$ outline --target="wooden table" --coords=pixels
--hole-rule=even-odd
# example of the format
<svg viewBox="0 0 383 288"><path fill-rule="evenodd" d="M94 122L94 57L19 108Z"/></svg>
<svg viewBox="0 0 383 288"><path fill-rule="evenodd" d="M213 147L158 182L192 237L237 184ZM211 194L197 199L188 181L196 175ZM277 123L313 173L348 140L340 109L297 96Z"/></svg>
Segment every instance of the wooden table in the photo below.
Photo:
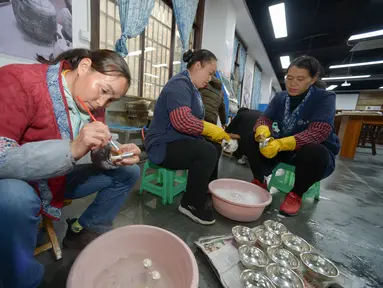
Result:
<svg viewBox="0 0 383 288"><path fill-rule="evenodd" d="M343 113L335 116L335 125L337 132L337 134L340 140L341 146L340 156L346 158L353 159L355 155L358 144L360 134L363 124L379 125L383 125L383 115L362 113L354 113Z"/></svg>

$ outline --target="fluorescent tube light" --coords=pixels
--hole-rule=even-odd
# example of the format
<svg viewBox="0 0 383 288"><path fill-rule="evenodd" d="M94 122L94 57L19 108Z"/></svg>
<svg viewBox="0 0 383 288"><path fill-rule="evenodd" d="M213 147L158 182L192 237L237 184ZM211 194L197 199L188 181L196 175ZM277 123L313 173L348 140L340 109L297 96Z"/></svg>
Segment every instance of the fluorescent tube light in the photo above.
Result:
<svg viewBox="0 0 383 288"><path fill-rule="evenodd" d="M339 86L337 85L332 85L328 87L327 86L326 90L332 90L336 88L337 87Z"/></svg>
<svg viewBox="0 0 383 288"><path fill-rule="evenodd" d="M350 41L363 39L370 38L378 36L382 36L383 34L383 28L382 30L378 30L364 33L353 35L347 40Z"/></svg>
<svg viewBox="0 0 383 288"><path fill-rule="evenodd" d="M287 69L289 67L290 63L290 56L281 56L280 59L282 68L285 69Z"/></svg>
<svg viewBox="0 0 383 288"><path fill-rule="evenodd" d="M142 54L142 51L140 50L136 50L138 51L133 51L128 53L128 57L133 56L137 56ZM146 47L144 51L145 53L148 52L156 50L155 48L151 47Z"/></svg>
<svg viewBox="0 0 383 288"><path fill-rule="evenodd" d="M159 78L159 76L147 73L144 73L144 75L155 78Z"/></svg>
<svg viewBox="0 0 383 288"><path fill-rule="evenodd" d="M378 60L380 61L373 61L367 62L355 63L345 64L337 65L333 65L328 68L332 69L345 68L352 67L365 66L372 65L383 64L383 60Z"/></svg>
<svg viewBox="0 0 383 288"><path fill-rule="evenodd" d="M360 75L358 76L346 76L330 77L326 77L321 79L325 81L338 80L353 79L364 78L368 78L372 76L370 75Z"/></svg>
<svg viewBox="0 0 383 288"><path fill-rule="evenodd" d="M383 86L382 86L380 87L379 88L379 89L383 89Z"/></svg>
<svg viewBox="0 0 383 288"><path fill-rule="evenodd" d="M285 5L284 3L280 3L275 5L269 6L269 12L274 32L275 38L282 38L287 37L287 27L286 22Z"/></svg>
<svg viewBox="0 0 383 288"><path fill-rule="evenodd" d="M165 63L161 64L157 64L151 65L155 68L165 67L168 65Z"/></svg>

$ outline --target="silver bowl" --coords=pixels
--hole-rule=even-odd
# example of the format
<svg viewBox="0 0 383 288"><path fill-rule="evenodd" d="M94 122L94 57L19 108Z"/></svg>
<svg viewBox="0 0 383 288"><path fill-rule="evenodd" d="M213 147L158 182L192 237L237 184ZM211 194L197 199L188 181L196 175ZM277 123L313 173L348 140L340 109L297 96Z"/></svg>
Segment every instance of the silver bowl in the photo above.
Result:
<svg viewBox="0 0 383 288"><path fill-rule="evenodd" d="M275 286L271 281L271 280L261 273L250 269L247 269L242 272L240 276L241 283L242 283L244 288L258 288L256 287L263 288L275 288Z"/></svg>
<svg viewBox="0 0 383 288"><path fill-rule="evenodd" d="M289 269L278 264L273 263L273 264L268 265L266 268L266 273L269 278L275 285L276 286L282 288L304 288L304 283L302 279L293 271Z"/></svg>
<svg viewBox="0 0 383 288"><path fill-rule="evenodd" d="M265 253L257 247L248 245L244 245L240 246L238 250L241 262L246 268L254 268L258 269L266 267L268 263L268 259Z"/></svg>
<svg viewBox="0 0 383 288"><path fill-rule="evenodd" d="M314 278L324 281L333 279L339 275L339 271L335 265L329 260L314 252L309 252L305 253L301 253L300 257L309 274Z"/></svg>
<svg viewBox="0 0 383 288"><path fill-rule="evenodd" d="M311 248L309 244L303 239L302 238L291 233L286 233L281 236L283 246L294 254L299 257L301 253L311 252Z"/></svg>
<svg viewBox="0 0 383 288"><path fill-rule="evenodd" d="M242 245L243 244L255 245L257 238L254 231L247 227L243 226L236 226L232 228L232 233L234 238L236 242Z"/></svg>
<svg viewBox="0 0 383 288"><path fill-rule="evenodd" d="M263 224L266 230L274 233L280 236L288 232L287 228L282 223L272 220L266 220Z"/></svg>
<svg viewBox="0 0 383 288"><path fill-rule="evenodd" d="M299 261L297 257L294 254L287 250L277 246L273 246L275 247L269 247L267 250L267 254L268 256L272 261L285 267L293 270L298 268L299 266Z"/></svg>
<svg viewBox="0 0 383 288"><path fill-rule="evenodd" d="M255 232L257 237L257 240L259 244L262 248L266 249L271 246L277 246L281 245L281 237L276 234L272 232L268 231L264 229L260 229Z"/></svg>

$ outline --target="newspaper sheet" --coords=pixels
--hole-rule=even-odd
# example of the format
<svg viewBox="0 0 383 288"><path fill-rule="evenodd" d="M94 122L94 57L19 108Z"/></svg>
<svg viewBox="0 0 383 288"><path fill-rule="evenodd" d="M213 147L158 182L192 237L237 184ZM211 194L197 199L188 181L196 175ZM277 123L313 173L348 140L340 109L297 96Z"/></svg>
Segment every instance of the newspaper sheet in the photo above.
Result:
<svg viewBox="0 0 383 288"><path fill-rule="evenodd" d="M241 264L238 252L238 246L232 235L222 235L220 236L216 236L204 237L195 242L196 244L206 256L211 266L224 288L242 288L244 287L240 281L240 273L246 268ZM305 272L302 265L300 265L300 270L296 271L300 275L304 282L306 288L322 288L326 287L330 284L335 282L346 288L354 288L358 287L354 277L341 272L339 276L332 282L320 282L309 277ZM256 226L254 230L261 228L261 226ZM314 251L316 250L313 246ZM263 250L260 246L259 248Z"/></svg>

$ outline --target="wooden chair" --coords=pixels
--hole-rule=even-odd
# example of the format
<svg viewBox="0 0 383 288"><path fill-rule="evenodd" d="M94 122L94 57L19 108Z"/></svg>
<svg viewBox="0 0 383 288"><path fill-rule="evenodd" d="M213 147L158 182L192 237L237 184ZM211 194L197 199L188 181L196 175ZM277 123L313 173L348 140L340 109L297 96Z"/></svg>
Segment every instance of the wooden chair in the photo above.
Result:
<svg viewBox="0 0 383 288"><path fill-rule="evenodd" d="M54 257L55 255L56 260L58 260L62 259L62 251L55 231L52 219L49 218L43 215L42 220L39 225L39 230L43 228L45 228L46 231L49 239L49 242L35 248L34 255L35 256L50 249L53 249ZM73 200L65 200L64 203L64 207L71 204Z"/></svg>
<svg viewBox="0 0 383 288"><path fill-rule="evenodd" d="M376 125L364 124L361 130L358 147L367 148L372 148L372 155L376 155L377 154L376 150L376 146L377 140L381 137L383 129L383 125ZM366 143L371 143L371 146L366 146Z"/></svg>

